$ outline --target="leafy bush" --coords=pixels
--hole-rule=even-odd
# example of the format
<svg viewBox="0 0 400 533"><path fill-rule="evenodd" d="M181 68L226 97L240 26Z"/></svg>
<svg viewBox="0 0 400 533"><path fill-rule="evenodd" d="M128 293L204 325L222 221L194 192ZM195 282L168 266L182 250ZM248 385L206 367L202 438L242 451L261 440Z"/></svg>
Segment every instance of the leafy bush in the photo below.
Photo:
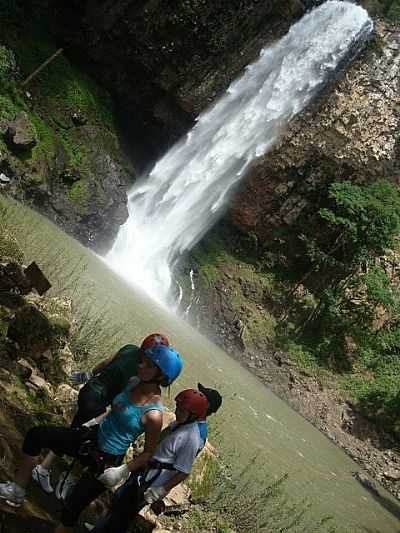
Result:
<svg viewBox="0 0 400 533"><path fill-rule="evenodd" d="M0 46L0 89L5 89L9 86L10 80L16 77L17 70L17 66L15 57L12 51L7 48L3 46Z"/></svg>

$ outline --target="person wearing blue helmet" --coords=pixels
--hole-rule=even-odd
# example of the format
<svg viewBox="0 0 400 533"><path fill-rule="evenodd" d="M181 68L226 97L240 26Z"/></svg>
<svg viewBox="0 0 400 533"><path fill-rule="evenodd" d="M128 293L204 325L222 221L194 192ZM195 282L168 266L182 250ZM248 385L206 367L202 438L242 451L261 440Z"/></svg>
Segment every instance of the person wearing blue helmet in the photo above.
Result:
<svg viewBox="0 0 400 533"><path fill-rule="evenodd" d="M16 507L22 505L32 472L43 449L50 449L60 456L64 454L78 459L87 469L65 502L61 517L61 524L55 529L55 533L71 533L82 510L114 483L110 479L115 477L115 467L121 464L128 448L141 434L145 434L145 443L143 452L130 462L129 471L134 472L143 468L153 455L159 439L162 423L161 387L167 387L178 377L183 367L182 357L172 348L167 346L156 346L141 353L137 378L130 381L123 391L113 399L111 411L96 425L88 428L84 426L76 428L45 426L35 427L28 431L22 447L22 460L16 472L15 481L0 482L0 498L10 505Z"/></svg>
<svg viewBox="0 0 400 533"><path fill-rule="evenodd" d="M115 396L123 390L131 379L137 375L140 357L145 351L158 345L169 346L169 339L161 333L152 333L144 338L140 346L128 344L119 349L116 354L98 363L91 371L81 372L74 372L70 375L70 379L73 384L85 384L79 391L78 400L78 409L71 423L71 427L78 427L84 424L96 424L96 418L104 415ZM46 493L50 494L54 492L51 480L51 469L56 456L50 451L41 463L33 469L32 476ZM67 469L60 476L55 489L55 494L58 499L65 499L77 480L77 470Z"/></svg>

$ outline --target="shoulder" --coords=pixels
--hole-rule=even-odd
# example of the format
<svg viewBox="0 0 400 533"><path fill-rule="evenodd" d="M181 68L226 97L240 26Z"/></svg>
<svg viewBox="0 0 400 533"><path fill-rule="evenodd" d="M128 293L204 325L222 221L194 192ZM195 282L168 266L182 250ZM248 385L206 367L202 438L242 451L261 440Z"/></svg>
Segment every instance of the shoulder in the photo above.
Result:
<svg viewBox="0 0 400 533"><path fill-rule="evenodd" d="M119 349L118 353L128 353L137 352L139 351L139 347L133 344L127 344L125 345Z"/></svg>
<svg viewBox="0 0 400 533"><path fill-rule="evenodd" d="M161 410L151 409L144 414L142 419L147 429L148 428L161 428L163 419L163 415Z"/></svg>
<svg viewBox="0 0 400 533"><path fill-rule="evenodd" d="M176 433L178 439L183 443L191 441L195 446L200 440L200 433L198 425L196 422L188 424L185 424L179 427L174 433Z"/></svg>
<svg viewBox="0 0 400 533"><path fill-rule="evenodd" d="M116 357L130 357L137 356L139 352L139 347L135 345L131 344L127 344L120 348L116 355Z"/></svg>

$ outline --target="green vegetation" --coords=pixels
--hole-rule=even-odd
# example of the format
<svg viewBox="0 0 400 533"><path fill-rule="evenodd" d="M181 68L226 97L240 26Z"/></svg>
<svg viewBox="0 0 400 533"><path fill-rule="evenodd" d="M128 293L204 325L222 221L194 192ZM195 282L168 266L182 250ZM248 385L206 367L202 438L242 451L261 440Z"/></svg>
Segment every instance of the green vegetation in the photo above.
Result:
<svg viewBox="0 0 400 533"><path fill-rule="evenodd" d="M400 231L400 193L398 188L389 182L382 180L372 184L358 185L347 182L332 184L329 190L328 206L319 210L319 215L330 238L302 236L311 269L303 276L302 281L317 276L324 280L323 288L313 294L318 303L311 308L306 319L298 325L296 332L297 342L305 348L305 352L312 352L317 360L328 366L349 372L343 384L359 401L366 414L396 431L400 392L399 372L400 322L400 291L383 258L389 249L396 246L396 239Z"/></svg>
<svg viewBox="0 0 400 533"><path fill-rule="evenodd" d="M6 220L6 209L0 205L0 261L4 261L7 260L22 263L24 256L21 248L15 236L11 230L9 225Z"/></svg>
<svg viewBox="0 0 400 533"><path fill-rule="evenodd" d="M369 14L375 17L381 17L387 20L392 22L396 22L400 21L400 4L398 0L364 0L360 3L368 10Z"/></svg>
<svg viewBox="0 0 400 533"><path fill-rule="evenodd" d="M0 87L2 90L10 88L12 82L15 77L17 68L16 60L14 55L12 51L3 46L0 46Z"/></svg>
<svg viewBox="0 0 400 533"><path fill-rule="evenodd" d="M81 212L85 211L88 205L89 199L89 194L88 190L87 183L81 180L72 185L71 189L69 190L68 195L69 199L80 208Z"/></svg>
<svg viewBox="0 0 400 533"><path fill-rule="evenodd" d="M211 286L217 286L223 302L220 309L228 309L227 319L238 324L238 343L251 354L265 347L266 342L284 349L308 373L314 374L324 382L333 380L357 401L365 414L391 431L398 433L400 429L398 410L400 406L400 289L397 282L398 238L400 231L400 190L386 179L374 183L356 184L346 181L332 184L319 198L320 210L300 222L290 240L284 233L279 235L280 242L288 240L295 250L296 262L282 261L283 249L267 248L259 250L253 237L239 237L225 225L211 232L191 254L199 273L200 290L209 291Z"/></svg>
<svg viewBox="0 0 400 533"><path fill-rule="evenodd" d="M25 175L20 185L31 190L41 186L49 187L52 192L65 194L78 212L85 213L88 206L88 192L90 185L100 178L98 160L103 152L111 155L117 162L122 158L114 118L114 106L110 95L70 61L65 52L58 56L27 85L22 89L20 83L56 51L57 47L47 26L49 9L47 0L37 0L26 5L22 0L18 0L11 5L4 0L0 0L2 16L2 37L4 46L0 46L0 133L7 125L20 111L27 113L30 123L37 133L38 141L31 153L14 153L1 141L12 171L18 175ZM63 176L72 175L70 182Z"/></svg>
<svg viewBox="0 0 400 533"><path fill-rule="evenodd" d="M191 498L193 502L198 503L204 502L215 489L216 489L223 474L223 469L217 457L213 456L210 452L206 451L201 454L196 461L193 471L190 477L190 481L189 485L191 490Z"/></svg>
<svg viewBox="0 0 400 533"><path fill-rule="evenodd" d="M290 503L285 495L285 484L287 475L275 481L266 480L263 489L255 486L253 476L247 472L253 472L252 465L247 465L245 469L236 476L229 475L215 457L209 456L203 464L199 482L192 483L193 499L194 504L183 518L179 519L183 531L194 531L203 532L214 531L218 533L247 533L252 530L261 533L271 533L288 531L297 532L332 533L337 530L330 516L317 521L312 516L311 505L305 501ZM168 525L174 525L174 519L162 520ZM252 462L257 463L256 457Z"/></svg>

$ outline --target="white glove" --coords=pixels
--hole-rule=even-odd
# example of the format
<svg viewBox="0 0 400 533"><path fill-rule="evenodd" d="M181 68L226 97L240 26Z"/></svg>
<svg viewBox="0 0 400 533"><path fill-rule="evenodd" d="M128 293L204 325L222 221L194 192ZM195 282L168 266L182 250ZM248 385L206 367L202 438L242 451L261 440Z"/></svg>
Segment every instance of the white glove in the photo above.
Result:
<svg viewBox="0 0 400 533"><path fill-rule="evenodd" d="M130 472L127 463L116 467L107 468L97 479L102 483L108 488L111 488L120 482L127 478Z"/></svg>
<svg viewBox="0 0 400 533"><path fill-rule="evenodd" d="M151 504L155 502L163 499L167 494L167 492L163 486L158 486L160 487L151 487L147 489L144 493L144 498L147 503L147 504Z"/></svg>
<svg viewBox="0 0 400 533"><path fill-rule="evenodd" d="M88 428L89 428L98 424L97 420L95 419L97 418L94 418L90 420L83 424L81 425Z"/></svg>

